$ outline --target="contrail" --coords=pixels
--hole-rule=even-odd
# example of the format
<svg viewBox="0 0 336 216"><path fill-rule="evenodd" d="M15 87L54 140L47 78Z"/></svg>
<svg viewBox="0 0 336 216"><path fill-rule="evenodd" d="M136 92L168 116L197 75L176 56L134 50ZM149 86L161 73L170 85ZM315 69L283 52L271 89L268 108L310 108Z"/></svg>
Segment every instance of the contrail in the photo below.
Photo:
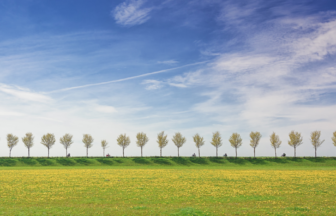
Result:
<svg viewBox="0 0 336 216"><path fill-rule="evenodd" d="M157 71L144 74L130 77L116 80L109 81L97 83L89 84L80 86L76 86L67 88L60 89L48 92L45 93L54 93L66 91L83 88L95 86L102 85L119 82L125 81L142 77L149 76L155 74L164 73L173 70L177 69L194 65L202 64L210 61L202 61L204 62L199 62L185 65L173 68Z"/></svg>

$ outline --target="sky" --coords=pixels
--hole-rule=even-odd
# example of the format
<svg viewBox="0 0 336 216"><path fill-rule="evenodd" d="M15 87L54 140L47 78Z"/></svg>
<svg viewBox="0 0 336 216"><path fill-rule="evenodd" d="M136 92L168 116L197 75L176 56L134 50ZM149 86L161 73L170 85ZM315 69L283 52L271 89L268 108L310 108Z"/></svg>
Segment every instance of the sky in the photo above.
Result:
<svg viewBox="0 0 336 216"><path fill-rule="evenodd" d="M326 140L318 150L318 156L336 156L336 147L332 145L331 137L336 128L336 2L332 0L255 0L251 1L217 0L165 0L161 1L131 0L121 1L113 0L69 0L65 1L49 0L0 0L0 156L9 156L6 138L8 132L18 136L20 141L12 151L12 156L27 156L27 150L21 140L25 133L32 132L36 138L30 156L47 156L47 148L41 144L41 136L47 133L53 133L57 141L50 151L50 156L65 156L65 150L59 142L60 137L67 133L74 135L74 143L68 151L72 156L85 156L86 150L82 141L83 134L91 134L94 139L93 147L89 149L89 156L102 156L101 140L108 140L109 146L106 152L113 156L122 156L122 148L117 145L117 136L125 133L131 138L131 145L125 149L125 156L140 156L140 149L136 144L136 133L145 132L150 140L143 150L144 156L158 156L160 152L156 139L159 132L164 131L170 141L163 151L163 156L177 156L177 149L171 139L176 132L181 132L188 140L180 150L180 156L190 156L198 151L191 137L197 133L204 137L205 143L201 150L202 156L215 156L216 150L210 143L213 132L219 131L223 141L218 154L232 156L236 153L228 141L232 133L240 133L244 143L238 150L238 156L253 156L253 149L249 144L251 131L259 131L263 136L256 150L256 156L274 156L274 150L270 144L269 137L273 131L280 136L283 145L277 150L279 156L282 152L292 157L295 151L288 144L288 135L292 130L302 133L304 143L297 148L297 156L314 156L314 149L310 142L310 132L317 130L321 131L321 138Z"/></svg>

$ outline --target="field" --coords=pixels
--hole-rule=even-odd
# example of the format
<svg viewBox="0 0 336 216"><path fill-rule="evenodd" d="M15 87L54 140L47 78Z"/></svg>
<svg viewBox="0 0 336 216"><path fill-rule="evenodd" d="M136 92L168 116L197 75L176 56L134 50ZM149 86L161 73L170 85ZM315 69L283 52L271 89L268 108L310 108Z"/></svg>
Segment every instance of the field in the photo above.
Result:
<svg viewBox="0 0 336 216"><path fill-rule="evenodd" d="M187 158L183 158L191 163L184 165L168 165L163 162L136 166L132 158L125 158L123 162L129 165L101 165L93 164L85 166L84 165L60 166L56 164L45 166L34 164L23 166L18 161L15 165L0 168L0 215L336 215L336 167L333 158L311 159L284 159L285 162L268 162L265 158L263 162L247 162L251 159L237 159L236 164L227 160L206 158L210 163L202 164L194 164ZM223 162L211 164L211 160L219 160ZM3 164L6 159L1 159ZM98 159L87 159L93 161ZM166 159L167 161L176 159Z"/></svg>

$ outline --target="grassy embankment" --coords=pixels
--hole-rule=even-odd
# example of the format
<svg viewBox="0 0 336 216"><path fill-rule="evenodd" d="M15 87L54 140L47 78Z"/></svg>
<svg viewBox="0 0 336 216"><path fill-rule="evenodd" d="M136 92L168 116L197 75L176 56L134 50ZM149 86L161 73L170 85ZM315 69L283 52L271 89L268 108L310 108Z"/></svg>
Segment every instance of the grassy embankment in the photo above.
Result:
<svg viewBox="0 0 336 216"><path fill-rule="evenodd" d="M297 168L302 167L306 168L310 167L313 168L315 167L332 169L336 167L336 157L320 157L316 158L312 157L294 158L290 157L282 158L260 157L255 158L247 157L240 157L236 158L232 157L225 158L219 157L200 157L202 158L194 157L146 157L142 158L138 157L114 158L92 157L88 158L84 157L66 158L62 157L48 158L23 158L0 158L0 170L6 167L19 168L26 168L30 167L43 168L74 167L87 167L116 168L120 167L145 168L145 167L152 168L180 168L184 167L195 168L254 168Z"/></svg>

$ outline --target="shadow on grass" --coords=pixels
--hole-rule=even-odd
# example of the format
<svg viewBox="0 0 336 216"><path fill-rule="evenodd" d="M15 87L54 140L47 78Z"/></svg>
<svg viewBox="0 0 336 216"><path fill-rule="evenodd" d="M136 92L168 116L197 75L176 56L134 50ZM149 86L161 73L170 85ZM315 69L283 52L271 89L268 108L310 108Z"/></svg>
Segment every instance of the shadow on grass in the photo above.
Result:
<svg viewBox="0 0 336 216"><path fill-rule="evenodd" d="M0 162L0 166L15 166L17 163L17 161L13 159L1 159Z"/></svg>
<svg viewBox="0 0 336 216"><path fill-rule="evenodd" d="M248 161L253 164L256 165L265 165L269 164L267 161L261 158L249 158Z"/></svg>
<svg viewBox="0 0 336 216"><path fill-rule="evenodd" d="M124 160L122 159L114 159L115 162L120 163L118 164L124 163Z"/></svg>
<svg viewBox="0 0 336 216"><path fill-rule="evenodd" d="M31 158L19 158L18 160L23 163L27 165L28 165L32 166L37 164L38 163L35 159Z"/></svg>
<svg viewBox="0 0 336 216"><path fill-rule="evenodd" d="M150 164L152 163L148 160L144 158L135 158L132 160L136 163L141 164Z"/></svg>
<svg viewBox="0 0 336 216"><path fill-rule="evenodd" d="M295 157L288 157L286 158L288 161L297 162L304 162L304 159L303 158Z"/></svg>
<svg viewBox="0 0 336 216"><path fill-rule="evenodd" d="M85 158L78 158L74 160L76 161L76 162L83 165L89 165L94 163L90 160Z"/></svg>
<svg viewBox="0 0 336 216"><path fill-rule="evenodd" d="M325 158L317 157L319 158L309 157L304 159L312 162L315 162L322 163L326 162L326 159Z"/></svg>
<svg viewBox="0 0 336 216"><path fill-rule="evenodd" d="M224 164L225 163L224 158L220 157L210 157L209 160L214 163Z"/></svg>
<svg viewBox="0 0 336 216"><path fill-rule="evenodd" d="M171 160L176 163L182 165L190 165L191 164L190 161L185 158L179 157L173 157Z"/></svg>
<svg viewBox="0 0 336 216"><path fill-rule="evenodd" d="M208 160L207 159L198 157L199 158L195 157L191 157L193 158L190 158L190 160L192 163L201 164L202 165L209 164Z"/></svg>
<svg viewBox="0 0 336 216"><path fill-rule="evenodd" d="M244 165L248 163L248 161L243 158L238 158L240 157L236 158L234 157L230 157L226 159L231 163L232 163L240 165Z"/></svg>
<svg viewBox="0 0 336 216"><path fill-rule="evenodd" d="M167 160L169 159L161 158L152 158L152 161L157 164L166 165L172 165L171 161Z"/></svg>
<svg viewBox="0 0 336 216"><path fill-rule="evenodd" d="M110 159L104 158L97 158L99 159L95 159L102 164L109 165L113 165L114 162Z"/></svg>
<svg viewBox="0 0 336 216"><path fill-rule="evenodd" d="M276 157L278 158L267 158L266 160L270 162L273 162L283 164L289 163L286 158L282 158Z"/></svg>
<svg viewBox="0 0 336 216"><path fill-rule="evenodd" d="M39 161L37 162L43 166L51 166L55 164L54 162L49 159L43 158L39 158L35 160Z"/></svg>
<svg viewBox="0 0 336 216"><path fill-rule="evenodd" d="M64 166L73 166L77 163L73 160L68 158L60 158L56 159L56 162Z"/></svg>

